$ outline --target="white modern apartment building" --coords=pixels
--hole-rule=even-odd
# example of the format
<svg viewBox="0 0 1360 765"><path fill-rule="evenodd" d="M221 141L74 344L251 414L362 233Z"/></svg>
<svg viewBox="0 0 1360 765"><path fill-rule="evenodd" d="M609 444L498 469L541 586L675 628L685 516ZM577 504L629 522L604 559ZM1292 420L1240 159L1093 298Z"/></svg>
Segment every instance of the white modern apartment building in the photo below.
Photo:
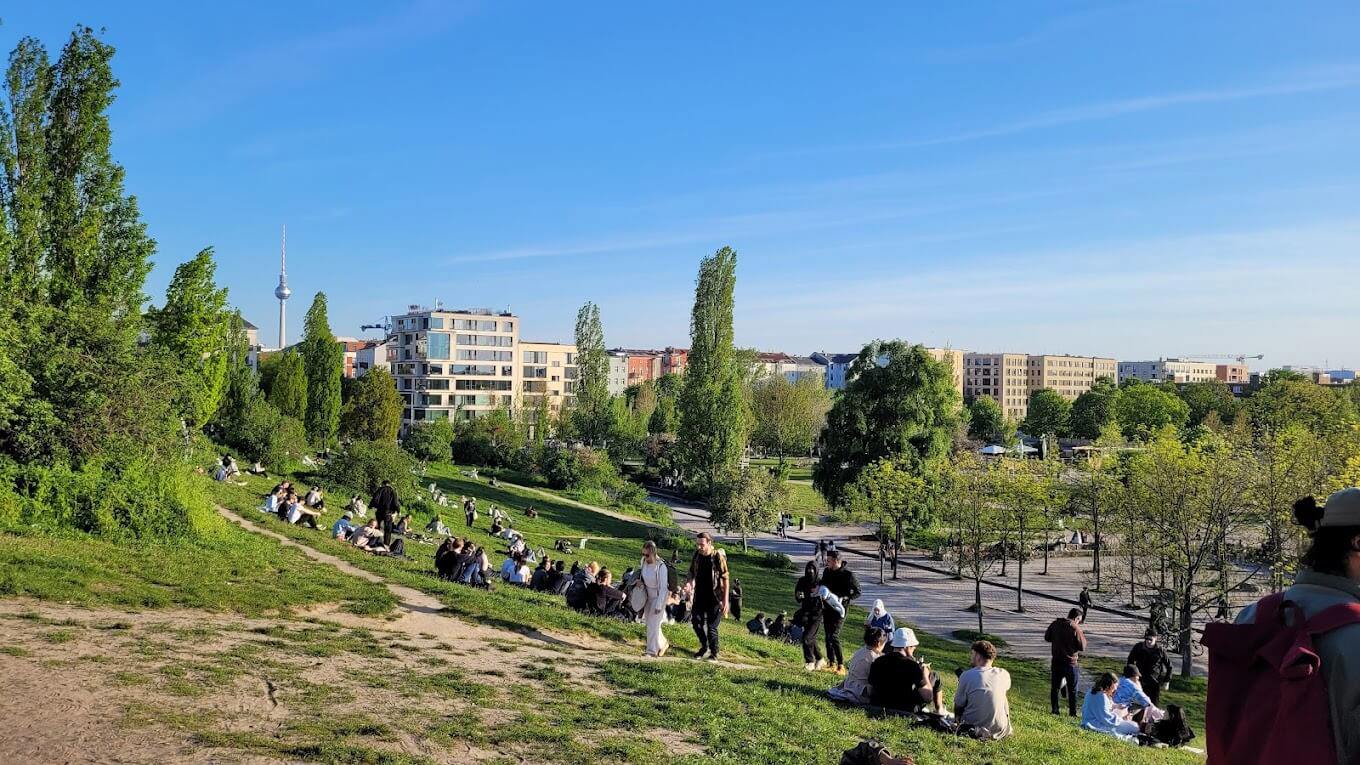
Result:
<svg viewBox="0 0 1360 765"><path fill-rule="evenodd" d="M1152 361L1126 361L1118 363L1118 378L1120 382L1130 378L1151 382L1196 383L1218 379L1218 367L1217 363L1171 358L1165 358Z"/></svg>
<svg viewBox="0 0 1360 765"><path fill-rule="evenodd" d="M577 376L575 345L520 341L520 319L512 313L483 310L457 310L411 306L405 314L394 317L387 357L399 391L406 403L403 419L407 423L445 419L470 419L499 408L536 405L540 399L546 400L551 410L558 413L574 394Z"/></svg>
<svg viewBox="0 0 1360 765"><path fill-rule="evenodd" d="M609 368L608 381L608 390L611 396L622 395L628 386L628 374L629 362L627 354L622 351L612 350L607 352Z"/></svg>
<svg viewBox="0 0 1360 765"><path fill-rule="evenodd" d="M779 375L784 377L792 384L806 377L816 378L819 382L823 380L826 371L824 366L812 357L800 357L776 352L774 353L758 353L754 364L756 376L768 376Z"/></svg>

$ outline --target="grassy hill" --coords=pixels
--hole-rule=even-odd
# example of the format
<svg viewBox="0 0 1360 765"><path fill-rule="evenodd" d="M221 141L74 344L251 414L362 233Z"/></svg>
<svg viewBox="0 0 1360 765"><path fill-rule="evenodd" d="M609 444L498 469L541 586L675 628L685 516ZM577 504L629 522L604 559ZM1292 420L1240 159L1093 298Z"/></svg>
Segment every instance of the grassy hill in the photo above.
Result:
<svg viewBox="0 0 1360 765"><path fill-rule="evenodd" d="M597 639L602 650L618 651L601 663L598 678L608 689L600 694L563 684L564 672L547 672L519 692L547 702L509 705L518 712L488 734L491 740L527 745L553 762L648 762L830 763L861 738L878 738L897 751L914 753L920 763L1136 763L1191 762L1198 758L1185 752L1138 749L1076 728L1075 721L1047 713L1047 670L1043 663L1003 657L999 663L1011 672L1014 683L1011 699L1016 735L1005 742L986 744L944 737L829 703L822 692L836 680L829 674L803 672L797 647L747 635L743 627L731 621L722 627L724 657L745 667L725 667L686 661L641 661L642 626L576 614L557 598L506 586L487 592L441 581L432 574L433 546L410 545L407 560L378 557L327 539L325 534L283 524L255 509L269 482L253 478L247 487L216 484L219 500L248 519L397 582L437 596L451 611L469 620L513 631L571 633ZM451 465L432 467L429 478L451 496L474 495L484 511L491 502L503 507L535 545L550 548L553 539L591 537L578 560L599 562L620 573L637 562L642 538L660 536L666 557L675 542L655 527L603 515L516 489L467 480ZM771 612L792 607L792 572L773 566L764 554L728 550L734 575L744 583L747 610ZM663 730L689 737L705 749L705 754L690 756L603 746L616 730ZM922 634L922 650L943 673L949 700L955 682L950 669L966 662L966 646ZM1194 727L1202 720L1202 695L1172 692L1167 700L1185 705ZM666 630L678 653L698 647L690 628L675 624ZM492 543L484 513L471 537L479 543ZM463 533L461 512L451 508L445 519L458 535ZM522 511L531 504L540 512L537 519L527 519ZM1088 662L1088 670L1114 668L1110 662ZM846 629L847 646L853 646L855 629Z"/></svg>

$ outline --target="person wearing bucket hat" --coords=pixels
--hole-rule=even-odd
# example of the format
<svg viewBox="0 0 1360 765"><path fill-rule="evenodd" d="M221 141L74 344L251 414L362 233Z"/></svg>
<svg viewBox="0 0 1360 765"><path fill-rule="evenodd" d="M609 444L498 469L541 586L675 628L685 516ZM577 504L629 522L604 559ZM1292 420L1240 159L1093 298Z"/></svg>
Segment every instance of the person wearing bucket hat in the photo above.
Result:
<svg viewBox="0 0 1360 765"><path fill-rule="evenodd" d="M934 704L934 712L941 713L944 708L940 679L931 669L929 663L924 663L915 658L914 654L919 642L913 630L904 626L894 629L887 649L881 657L874 661L869 673L870 699L873 704L890 710L914 713L926 704Z"/></svg>
<svg viewBox="0 0 1360 765"><path fill-rule="evenodd" d="M1300 559L1300 569L1293 584L1285 591L1285 598L1301 608L1306 619L1334 606L1360 603L1360 488L1350 487L1333 493L1321 507L1312 496L1298 500L1293 507L1296 522L1308 531L1311 543ZM1314 638L1314 649L1320 658L1322 675L1326 681L1332 732L1338 761L1343 763L1360 762L1360 663L1353 658L1360 655L1360 622L1338 628ZM1253 604L1239 611L1235 624L1254 624L1258 604Z"/></svg>

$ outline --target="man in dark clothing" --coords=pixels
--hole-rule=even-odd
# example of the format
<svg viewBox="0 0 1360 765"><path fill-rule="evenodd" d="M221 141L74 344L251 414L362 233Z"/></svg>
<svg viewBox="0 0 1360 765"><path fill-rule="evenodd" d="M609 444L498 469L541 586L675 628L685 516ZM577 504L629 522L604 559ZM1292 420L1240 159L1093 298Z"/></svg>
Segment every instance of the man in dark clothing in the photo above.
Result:
<svg viewBox="0 0 1360 765"><path fill-rule="evenodd" d="M855 576L841 560L840 553L833 549L826 553L826 567L822 575L821 583L840 599L843 606L848 609L848 604L860 595L861 591ZM839 638L839 633L844 620L844 614L827 605L823 605L823 623L825 634L826 658L828 665L835 667L838 673L844 671L844 659Z"/></svg>
<svg viewBox="0 0 1360 765"><path fill-rule="evenodd" d="M1059 703L1059 691L1065 681L1070 716L1076 716L1079 675L1079 654L1086 649L1086 640L1079 624L1081 614L1080 610L1075 608L1070 610L1066 619L1057 619L1046 629L1045 640L1051 644L1051 677L1050 692L1051 710L1053 714L1060 714Z"/></svg>
<svg viewBox="0 0 1360 765"><path fill-rule="evenodd" d="M1162 685L1170 680L1172 672L1172 665L1165 649L1159 645L1158 634L1149 630L1145 635L1144 640L1134 646L1129 655L1126 663L1137 667L1143 679L1142 686L1144 691L1155 706L1160 706L1159 700Z"/></svg>
<svg viewBox="0 0 1360 765"><path fill-rule="evenodd" d="M1089 588L1083 587L1079 595L1079 605L1081 609L1081 623L1084 624L1087 619L1087 614L1092 602Z"/></svg>
<svg viewBox="0 0 1360 765"><path fill-rule="evenodd" d="M697 537L697 549L690 566L688 579L694 586L692 624L700 645L694 657L717 659L719 647L718 623L730 613L730 578L725 553L715 548L708 532L700 532Z"/></svg>
<svg viewBox="0 0 1360 765"><path fill-rule="evenodd" d="M370 507L374 512L375 517L382 525L384 545L390 548L395 520L400 510L400 505L395 491L391 486L390 481L384 480L381 487L373 496Z"/></svg>
<svg viewBox="0 0 1360 765"><path fill-rule="evenodd" d="M872 663L868 677L871 704L892 710L913 713L935 700L934 686L938 686L938 677L932 678L928 665L918 661L911 655L917 642L913 631L908 628L899 628L893 632L889 647L884 654Z"/></svg>
<svg viewBox="0 0 1360 765"><path fill-rule="evenodd" d="M736 619L740 620L741 616L742 594L742 589L740 580L733 579L731 587L730 602L730 613Z"/></svg>

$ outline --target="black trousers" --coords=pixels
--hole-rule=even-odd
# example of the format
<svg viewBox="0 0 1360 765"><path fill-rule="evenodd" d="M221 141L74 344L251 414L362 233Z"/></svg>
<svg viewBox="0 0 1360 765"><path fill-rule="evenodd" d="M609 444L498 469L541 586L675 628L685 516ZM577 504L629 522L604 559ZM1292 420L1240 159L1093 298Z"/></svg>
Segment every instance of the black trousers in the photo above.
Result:
<svg viewBox="0 0 1360 765"><path fill-rule="evenodd" d="M383 544L390 548L391 544L394 527L392 516L388 515L383 517L382 521L383 539Z"/></svg>
<svg viewBox="0 0 1360 765"><path fill-rule="evenodd" d="M465 513L466 526L470 528L474 526L474 515L471 513Z"/></svg>
<svg viewBox="0 0 1360 765"><path fill-rule="evenodd" d="M817 637L821 624L821 620L813 620L804 625L804 632L802 638L802 646L805 663L813 663L819 661L823 658L820 646Z"/></svg>
<svg viewBox="0 0 1360 765"><path fill-rule="evenodd" d="M1059 699L1059 688L1066 679L1069 715L1075 717L1077 713L1077 704L1079 673L1078 667L1065 661L1051 663L1050 683L1050 694L1051 710L1053 714L1060 714Z"/></svg>
<svg viewBox="0 0 1360 765"><path fill-rule="evenodd" d="M826 609L823 614L823 620L825 632L826 657L828 664L839 667L845 665L840 640L840 632L844 619L840 614L830 609Z"/></svg>
<svg viewBox="0 0 1360 765"><path fill-rule="evenodd" d="M1154 705L1160 708L1161 683L1154 680L1142 683L1144 691ZM1150 678L1151 674L1144 677Z"/></svg>
<svg viewBox="0 0 1360 765"><path fill-rule="evenodd" d="M693 627L700 644L700 652L709 651L716 657L719 649L719 624L722 618L722 605L715 603L701 603L696 601L691 618Z"/></svg>

